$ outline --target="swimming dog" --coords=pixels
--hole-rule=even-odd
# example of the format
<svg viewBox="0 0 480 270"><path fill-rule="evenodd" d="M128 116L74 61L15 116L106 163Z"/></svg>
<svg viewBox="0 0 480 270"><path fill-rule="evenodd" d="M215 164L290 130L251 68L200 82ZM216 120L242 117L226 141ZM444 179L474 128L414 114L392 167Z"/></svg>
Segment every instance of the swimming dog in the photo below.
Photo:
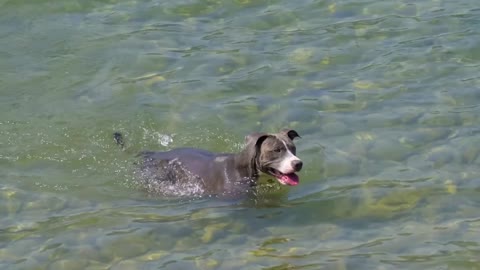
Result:
<svg viewBox="0 0 480 270"><path fill-rule="evenodd" d="M139 169L140 181L148 192L161 193L169 195L209 195L236 194L248 192L255 184L262 173L276 178L280 184L291 186L299 185L299 178L296 173L302 169L303 163L296 155L296 148L292 140L301 136L293 129L284 129L277 133L254 133L245 137L245 145L239 153L214 153L206 150L194 148L179 148L164 152L145 151L139 154L142 158ZM114 133L116 143L123 146L124 142L120 133Z"/></svg>

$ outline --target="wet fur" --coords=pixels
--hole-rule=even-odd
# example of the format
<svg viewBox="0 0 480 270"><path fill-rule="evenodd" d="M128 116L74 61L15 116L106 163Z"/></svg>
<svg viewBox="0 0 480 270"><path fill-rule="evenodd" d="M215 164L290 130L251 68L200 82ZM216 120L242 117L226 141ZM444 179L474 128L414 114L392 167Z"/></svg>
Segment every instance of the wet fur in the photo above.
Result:
<svg viewBox="0 0 480 270"><path fill-rule="evenodd" d="M296 154L296 149L292 139L300 137L296 131L288 129L275 134L261 133L256 133L246 136L244 148L238 153L214 153L206 150L193 148L181 148L163 152L146 151L139 154L142 158L137 174L140 184L149 192L176 196L181 195L192 196L215 195L231 195L247 193L255 186L260 173L270 174L271 168L280 168L285 161L282 157L287 156L286 152ZM124 143L121 133L114 133L114 140L123 147Z"/></svg>

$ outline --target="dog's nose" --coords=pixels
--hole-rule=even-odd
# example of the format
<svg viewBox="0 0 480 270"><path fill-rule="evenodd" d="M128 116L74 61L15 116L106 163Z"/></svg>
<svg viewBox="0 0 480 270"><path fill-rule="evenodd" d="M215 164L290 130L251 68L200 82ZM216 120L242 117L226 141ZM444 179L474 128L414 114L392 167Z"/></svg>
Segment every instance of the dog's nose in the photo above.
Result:
<svg viewBox="0 0 480 270"><path fill-rule="evenodd" d="M295 171L300 171L302 169L303 163L301 160L295 160L293 161L292 162L292 167L293 167Z"/></svg>

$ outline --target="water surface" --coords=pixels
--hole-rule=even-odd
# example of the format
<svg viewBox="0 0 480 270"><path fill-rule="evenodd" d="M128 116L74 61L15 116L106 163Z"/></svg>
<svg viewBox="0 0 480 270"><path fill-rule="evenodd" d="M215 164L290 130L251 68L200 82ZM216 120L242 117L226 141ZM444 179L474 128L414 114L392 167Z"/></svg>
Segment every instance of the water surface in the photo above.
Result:
<svg viewBox="0 0 480 270"><path fill-rule="evenodd" d="M0 5L0 269L480 269L480 146L480 10L476 0L382 1L248 0L118 1L27 1L3 0ZM302 137L297 143L297 152L304 161L300 185L287 189L264 182L257 197L233 201L229 200L151 197L137 188L132 176L136 152L146 149L165 150L180 146L194 146L222 152L239 151L245 135L253 131L275 132L284 126L296 129ZM111 140L114 130L125 133L126 151L121 151Z"/></svg>

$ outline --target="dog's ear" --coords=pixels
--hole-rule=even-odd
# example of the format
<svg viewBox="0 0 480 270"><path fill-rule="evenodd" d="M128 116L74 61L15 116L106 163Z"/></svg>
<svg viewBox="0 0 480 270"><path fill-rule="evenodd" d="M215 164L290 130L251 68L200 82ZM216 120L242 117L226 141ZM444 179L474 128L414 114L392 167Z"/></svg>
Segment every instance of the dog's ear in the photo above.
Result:
<svg viewBox="0 0 480 270"><path fill-rule="evenodd" d="M295 130L291 129L284 129L280 131L280 133L286 136L292 140L293 140L298 137L298 138L302 138L300 136Z"/></svg>
<svg viewBox="0 0 480 270"><path fill-rule="evenodd" d="M259 168L257 163L258 157L260 154L262 144L270 135L266 133L253 133L245 137L245 144L244 149L241 154L242 156L239 166L245 167L245 168L249 173L249 175L253 176L257 176Z"/></svg>
<svg viewBox="0 0 480 270"><path fill-rule="evenodd" d="M269 136L267 133L263 133L259 132L260 133L253 133L246 136L245 137L245 144L247 147L250 146L260 146L265 139Z"/></svg>
<svg viewBox="0 0 480 270"><path fill-rule="evenodd" d="M245 149L247 149L249 156L255 156L260 149L261 145L266 138L268 138L269 134L265 133L254 133L247 135L245 138Z"/></svg>

